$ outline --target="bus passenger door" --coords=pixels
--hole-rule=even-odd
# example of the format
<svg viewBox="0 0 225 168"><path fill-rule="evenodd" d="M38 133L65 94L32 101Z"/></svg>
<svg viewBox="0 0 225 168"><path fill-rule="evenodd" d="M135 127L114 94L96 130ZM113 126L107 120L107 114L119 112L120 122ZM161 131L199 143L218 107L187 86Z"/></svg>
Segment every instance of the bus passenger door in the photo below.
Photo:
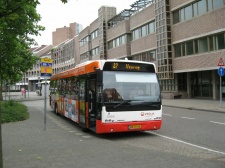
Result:
<svg viewBox="0 0 225 168"><path fill-rule="evenodd" d="M96 82L95 78L88 78L87 83L88 94L87 98L88 102L88 126L89 128L94 127L95 127L96 123Z"/></svg>

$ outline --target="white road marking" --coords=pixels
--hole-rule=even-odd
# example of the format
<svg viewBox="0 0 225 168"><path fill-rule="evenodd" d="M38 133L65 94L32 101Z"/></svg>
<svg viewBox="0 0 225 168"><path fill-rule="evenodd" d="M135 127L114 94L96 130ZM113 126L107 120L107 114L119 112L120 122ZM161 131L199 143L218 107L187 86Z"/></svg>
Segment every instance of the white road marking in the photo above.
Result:
<svg viewBox="0 0 225 168"><path fill-rule="evenodd" d="M180 118L186 119L190 119L194 120L195 118L183 117Z"/></svg>
<svg viewBox="0 0 225 168"><path fill-rule="evenodd" d="M225 125L225 123L216 122L214 121L210 121L211 123L222 124L220 125Z"/></svg>
<svg viewBox="0 0 225 168"><path fill-rule="evenodd" d="M185 144L191 146L201 149L216 153L222 154L225 155L225 153L220 151L218 151L211 149L201 146L193 144L180 140L166 136L160 134L150 131L145 131L150 133L151 133L151 134L159 136L170 140Z"/></svg>
<svg viewBox="0 0 225 168"><path fill-rule="evenodd" d="M71 133L78 132L76 131L68 131Z"/></svg>
<svg viewBox="0 0 225 168"><path fill-rule="evenodd" d="M163 115L169 116L173 116L171 114L167 114L163 113Z"/></svg>

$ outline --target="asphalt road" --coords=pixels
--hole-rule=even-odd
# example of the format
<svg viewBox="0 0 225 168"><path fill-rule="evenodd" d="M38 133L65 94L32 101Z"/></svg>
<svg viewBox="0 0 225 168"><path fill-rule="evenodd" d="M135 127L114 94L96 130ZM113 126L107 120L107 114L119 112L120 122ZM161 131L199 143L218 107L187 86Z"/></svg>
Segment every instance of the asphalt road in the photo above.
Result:
<svg viewBox="0 0 225 168"><path fill-rule="evenodd" d="M163 107L163 125L162 129L158 131L159 134L190 143L194 145L200 146L217 151L225 153L225 114L221 113L201 111L184 109L177 108Z"/></svg>
<svg viewBox="0 0 225 168"><path fill-rule="evenodd" d="M155 131L138 132L130 133L120 133L97 135L92 132L82 132L76 124L62 116L55 115L48 105L47 108L47 130L43 132L44 124L44 100L38 101L30 101L24 102L28 107L31 115L30 119L26 121L10 124L3 125L3 136L4 152L3 156L5 164L9 167L36 167L62 167L66 168L74 167L97 168L152 168L156 167L163 168L225 168L224 133L224 129L223 120L224 114L195 111L191 111L175 108L164 108L163 113L163 126L161 130Z"/></svg>

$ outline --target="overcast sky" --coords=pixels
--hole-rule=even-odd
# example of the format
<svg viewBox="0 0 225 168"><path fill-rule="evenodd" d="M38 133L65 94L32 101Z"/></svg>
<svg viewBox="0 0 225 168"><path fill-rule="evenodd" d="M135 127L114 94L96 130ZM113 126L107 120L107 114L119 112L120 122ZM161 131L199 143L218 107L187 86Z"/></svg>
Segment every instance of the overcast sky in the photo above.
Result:
<svg viewBox="0 0 225 168"><path fill-rule="evenodd" d="M125 9L131 9L130 5L137 1L138 0L69 0L68 4L64 4L59 0L39 0L40 4L37 8L37 12L40 14L42 18L39 24L45 27L45 31L41 32L41 36L34 37L39 46L42 45L48 45L52 44L52 32L56 30L56 28L60 28L65 26L69 28L69 23L78 22L76 23L82 24L84 29L86 27L98 17L98 9L102 6L113 6L117 8L117 14L120 12Z"/></svg>

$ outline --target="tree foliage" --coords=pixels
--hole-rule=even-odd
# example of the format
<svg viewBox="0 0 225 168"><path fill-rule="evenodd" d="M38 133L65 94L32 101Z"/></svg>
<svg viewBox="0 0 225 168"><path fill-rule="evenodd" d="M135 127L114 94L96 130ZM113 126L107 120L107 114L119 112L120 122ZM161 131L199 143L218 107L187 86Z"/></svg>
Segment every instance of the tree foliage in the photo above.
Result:
<svg viewBox="0 0 225 168"><path fill-rule="evenodd" d="M41 19L41 16L37 13L36 8L39 3L39 0L0 0L0 102L2 99L2 88L3 80L11 82L9 83L14 83L21 80L22 74L32 67L33 64L36 63L37 57L32 55L32 54L29 50L31 45L36 43L32 36L37 36L41 34L39 32L44 30L43 26L38 25L38 23ZM3 168L2 151L1 125L1 123L0 126L0 168ZM61 0L62 3L67 3L68 0ZM1 110L0 112L0 120L1 118Z"/></svg>
<svg viewBox="0 0 225 168"><path fill-rule="evenodd" d="M31 45L35 44L35 40L31 36L37 36L41 34L39 32L44 30L43 26L38 25L38 23L41 19L41 16L37 13L36 8L39 3L38 0L19 0L21 1L13 0L1 0L0 3L0 61L1 59L0 66L0 86L1 84L0 93L0 100L2 99L2 95L1 91L3 80L8 81L6 82L14 83L21 80L22 74L32 67L38 58L32 54L29 50Z"/></svg>

